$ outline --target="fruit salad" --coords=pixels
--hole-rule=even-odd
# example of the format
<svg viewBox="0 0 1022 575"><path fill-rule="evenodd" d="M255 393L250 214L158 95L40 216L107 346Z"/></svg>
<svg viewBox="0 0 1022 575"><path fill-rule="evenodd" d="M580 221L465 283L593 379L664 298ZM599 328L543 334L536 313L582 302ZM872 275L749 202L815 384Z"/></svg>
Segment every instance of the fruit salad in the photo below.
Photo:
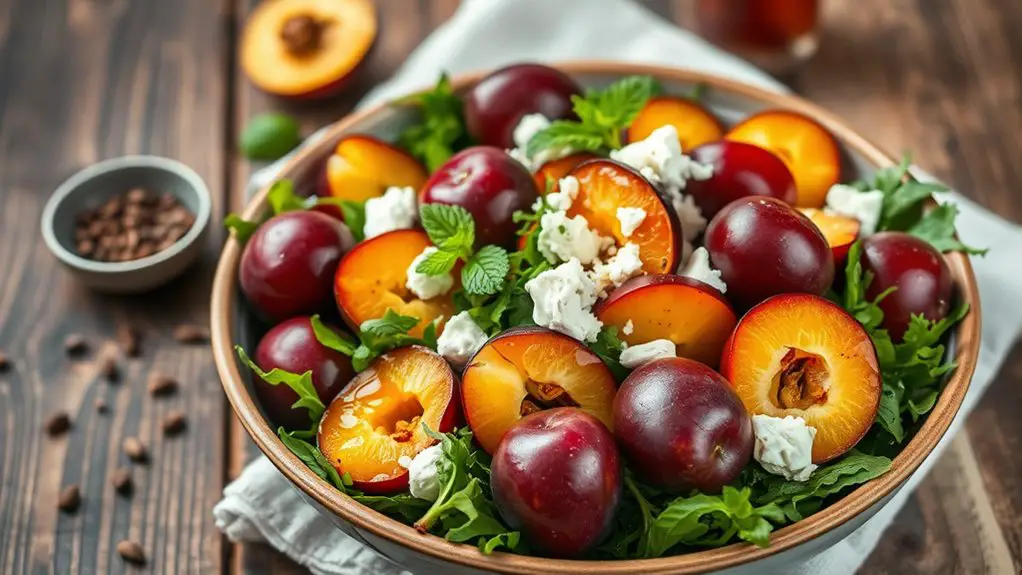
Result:
<svg viewBox="0 0 1022 575"><path fill-rule="evenodd" d="M701 101L704 91L666 95L651 76L625 77L601 89L585 89L557 69L529 63L500 69L459 94L443 76L435 88L393 104L414 107L418 118L392 143L364 134L345 135L324 162L316 188L300 194L289 180L277 181L266 194L272 213L260 222L229 216L227 224L243 247L239 285L253 314L271 324L250 356L238 345L239 358L254 374L256 395L285 445L323 479L361 504L429 533L491 551L592 559L648 558L743 542L767 547L772 531L819 511L860 485L883 475L937 401L944 377L956 366L945 354L946 333L970 311L957 300L944 251L980 252L954 237L955 207L927 204L939 186L915 181L907 173L907 161L855 182L843 176L838 143L819 122L789 110L765 110L728 127Z"/></svg>

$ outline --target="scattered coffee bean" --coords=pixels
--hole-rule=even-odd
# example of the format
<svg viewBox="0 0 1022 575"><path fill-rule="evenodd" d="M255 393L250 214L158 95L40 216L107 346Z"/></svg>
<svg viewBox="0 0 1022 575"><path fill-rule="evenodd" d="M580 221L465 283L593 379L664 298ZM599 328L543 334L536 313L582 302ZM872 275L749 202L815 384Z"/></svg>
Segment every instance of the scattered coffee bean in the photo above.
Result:
<svg viewBox="0 0 1022 575"><path fill-rule="evenodd" d="M73 484L66 487L60 492L58 500L58 509L65 512L74 512L80 507L81 499L80 489L78 485Z"/></svg>
<svg viewBox="0 0 1022 575"><path fill-rule="evenodd" d="M134 437L127 437L122 442L122 449L129 459L136 463L145 463L148 459L148 453L144 444L138 439Z"/></svg>
<svg viewBox="0 0 1022 575"><path fill-rule="evenodd" d="M109 410L108 405L105 400L101 399L96 399L94 404L97 412L103 414L107 413Z"/></svg>
<svg viewBox="0 0 1022 575"><path fill-rule="evenodd" d="M177 390L178 384L176 380L165 374L157 372L149 376L148 388L151 395L155 397L171 395Z"/></svg>
<svg viewBox="0 0 1022 575"><path fill-rule="evenodd" d="M5 353L0 352L0 373L4 372L9 368L10 364L9 359Z"/></svg>
<svg viewBox="0 0 1022 575"><path fill-rule="evenodd" d="M111 482L116 492L123 495L129 495L133 490L133 482L130 469L126 467L116 469L111 479Z"/></svg>
<svg viewBox="0 0 1022 575"><path fill-rule="evenodd" d="M165 435L172 436L179 434L184 430L187 424L186 414L182 411L173 411L166 416L162 424L162 427Z"/></svg>
<svg viewBox="0 0 1022 575"><path fill-rule="evenodd" d="M88 348L88 343L83 335L75 333L76 334L71 334L66 337L64 343L65 352L69 355L80 355L86 352Z"/></svg>
<svg viewBox="0 0 1022 575"><path fill-rule="evenodd" d="M121 540L116 546L117 551L124 561L143 566L146 562L146 557L143 548L137 542L130 540Z"/></svg>
<svg viewBox="0 0 1022 575"><path fill-rule="evenodd" d="M183 324L177 326L174 330L173 335L174 339L180 343L192 344L197 343L202 343L208 341L210 336L208 327L194 324Z"/></svg>
<svg viewBox="0 0 1022 575"><path fill-rule="evenodd" d="M136 357L140 355L140 337L137 331L132 327L128 325L119 325L117 332L117 339L120 346L125 355L129 357Z"/></svg>
<svg viewBox="0 0 1022 575"><path fill-rule="evenodd" d="M99 360L98 369L98 373L110 382L115 382L119 380L120 372L116 359L112 354L106 353Z"/></svg>
<svg viewBox="0 0 1022 575"><path fill-rule="evenodd" d="M166 249L182 237L195 224L195 217L171 192L159 195L141 188L136 188L111 198L97 208L84 211L78 215L74 235L78 254L94 260L118 262L136 260Z"/></svg>
<svg viewBox="0 0 1022 575"><path fill-rule="evenodd" d="M71 426L71 421L69 415L65 412L61 411L52 414L44 423L44 427L48 435L52 437L61 435L67 432Z"/></svg>

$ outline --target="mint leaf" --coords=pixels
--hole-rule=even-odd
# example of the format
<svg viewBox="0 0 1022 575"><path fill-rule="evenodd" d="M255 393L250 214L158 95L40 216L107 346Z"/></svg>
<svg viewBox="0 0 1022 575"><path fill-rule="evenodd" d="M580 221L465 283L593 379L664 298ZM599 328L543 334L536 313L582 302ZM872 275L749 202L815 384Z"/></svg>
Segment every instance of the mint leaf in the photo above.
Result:
<svg viewBox="0 0 1022 575"><path fill-rule="evenodd" d="M982 255L986 253L986 249L973 248L962 243L954 237L955 232L954 221L958 213L957 207L952 204L942 204L925 215L917 222L908 229L909 233L926 241L942 252L953 251L960 251L970 254Z"/></svg>
<svg viewBox="0 0 1022 575"><path fill-rule="evenodd" d="M411 316L404 316L397 313L392 309L388 308L383 317L375 319L367 320L360 325L360 333L364 341L369 338L372 342L396 336L405 335L418 324L419 319Z"/></svg>
<svg viewBox="0 0 1022 575"><path fill-rule="evenodd" d="M431 253L416 266L416 272L432 276L448 274L454 267L459 260L457 254L451 252L439 250Z"/></svg>
<svg viewBox="0 0 1022 575"><path fill-rule="evenodd" d="M242 219L238 214L230 213L224 218L224 225L228 230L232 231L236 240L243 244L246 243L251 236L259 228L260 223Z"/></svg>
<svg viewBox="0 0 1022 575"><path fill-rule="evenodd" d="M467 260L466 264L462 270L462 282L464 290L471 294L489 295L497 293L502 287L510 267L507 251L500 247L492 245L486 245Z"/></svg>
<svg viewBox="0 0 1022 575"><path fill-rule="evenodd" d="M266 113L251 118L242 131L239 137L239 148L246 157L251 160L276 160L285 155L301 142L300 126L297 120L291 116L281 113Z"/></svg>
<svg viewBox="0 0 1022 575"><path fill-rule="evenodd" d="M348 356L352 356L357 348L359 344L346 334L340 333L322 323L318 314L311 316L310 321L314 334L318 342L326 347Z"/></svg>
<svg viewBox="0 0 1022 575"><path fill-rule="evenodd" d="M465 126L462 100L454 93L448 75L443 73L434 88L398 101L399 105L411 105L417 107L421 114L421 121L406 128L400 135L398 141L400 145L426 164L429 172L433 172L444 163L457 151L469 145L467 130Z"/></svg>
<svg viewBox="0 0 1022 575"><path fill-rule="evenodd" d="M411 316L403 316L388 307L383 317L366 321L361 324L359 336L362 343L354 351L352 355L352 364L354 369L359 372L364 371L374 359L387 351L397 348L412 345L422 345L436 350L436 334L439 318L425 326L422 339L407 334L419 324L419 319Z"/></svg>
<svg viewBox="0 0 1022 575"><path fill-rule="evenodd" d="M651 76L643 76L635 75L621 78L602 91L588 90L586 94L586 100L593 101L599 125L606 127L628 127L650 98L660 92L660 84Z"/></svg>
<svg viewBox="0 0 1022 575"><path fill-rule="evenodd" d="M275 367L269 372L265 372L250 359L240 345L236 345L235 350L241 361L245 364L259 377L267 383L274 386L284 384L298 395L298 400L291 405L292 409L306 408L308 412L309 417L312 422L318 422L326 408L319 396L312 382L312 374L311 370L299 375ZM306 436L307 432L300 432L299 435Z"/></svg>
<svg viewBox="0 0 1022 575"><path fill-rule="evenodd" d="M475 227L473 217L467 210L460 206L441 204L421 204L420 209L420 222L433 244L440 250L454 252L460 257L464 257L470 252L475 240Z"/></svg>
<svg viewBox="0 0 1022 575"><path fill-rule="evenodd" d="M267 200L270 205L274 215L289 211L293 211L306 209L306 200L295 195L293 182L287 179L278 180L272 184L267 193Z"/></svg>
<svg viewBox="0 0 1022 575"><path fill-rule="evenodd" d="M278 436L287 448L304 462L308 468L321 478L329 482L343 493L347 493L347 487L350 486L350 481L346 484L341 476L316 446L298 437L293 433L280 426L277 431Z"/></svg>
<svg viewBox="0 0 1022 575"><path fill-rule="evenodd" d="M556 120L548 127L534 135L529 141L526 147L526 155L531 158L543 150L558 148L570 148L577 151L590 151L597 152L602 151L605 145L605 130L598 127L566 120Z"/></svg>

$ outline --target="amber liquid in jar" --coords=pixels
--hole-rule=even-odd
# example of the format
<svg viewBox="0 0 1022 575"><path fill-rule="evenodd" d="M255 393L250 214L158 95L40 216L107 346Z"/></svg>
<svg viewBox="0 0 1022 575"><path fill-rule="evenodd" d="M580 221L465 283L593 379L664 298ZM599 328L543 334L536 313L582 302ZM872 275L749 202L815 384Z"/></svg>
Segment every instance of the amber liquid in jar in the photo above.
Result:
<svg viewBox="0 0 1022 575"><path fill-rule="evenodd" d="M818 44L818 21L820 0L696 0L695 21L698 33L710 41L776 74L792 73L799 64L810 58L816 51Z"/></svg>

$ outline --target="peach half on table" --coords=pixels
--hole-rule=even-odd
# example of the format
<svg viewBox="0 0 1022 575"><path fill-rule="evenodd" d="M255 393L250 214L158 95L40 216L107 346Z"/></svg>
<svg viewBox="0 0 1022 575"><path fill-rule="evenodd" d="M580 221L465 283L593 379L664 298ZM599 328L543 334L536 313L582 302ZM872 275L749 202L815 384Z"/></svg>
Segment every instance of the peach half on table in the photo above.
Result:
<svg viewBox="0 0 1022 575"><path fill-rule="evenodd" d="M348 473L357 489L373 494L391 493L408 487L408 464L414 456L437 441L423 430L423 424L440 433L451 431L458 424L459 410L456 376L446 361L430 349L420 346L411 346L390 351L375 359L346 386L328 407L322 418L317 437L318 444L324 455L340 474Z"/></svg>
<svg viewBox="0 0 1022 575"><path fill-rule="evenodd" d="M731 306L718 290L698 280L679 275L644 275L630 279L616 289L594 309L597 318L606 325L617 327L618 337L631 346L659 339L666 339L675 343L677 356L696 360L712 367L717 365L726 341L736 325L737 317ZM632 326L628 334L624 328L630 321Z"/></svg>
<svg viewBox="0 0 1022 575"><path fill-rule="evenodd" d="M425 183L428 177L427 169L415 158L403 150L372 136L358 134L345 137L337 145L333 153L326 161L326 179L329 195L336 198L360 202L383 194L389 186L410 187L418 191Z"/></svg>
<svg viewBox="0 0 1022 575"><path fill-rule="evenodd" d="M643 271L652 274L671 273L678 267L682 252L682 231L680 222L672 207L667 205L653 186L637 172L627 166L611 160L598 159L582 163L569 173L579 181L578 194L567 214L570 218L580 214L588 221L590 228L607 237L613 237L618 247L628 243L638 244ZM642 208L647 216L628 238L623 236L616 210L623 207Z"/></svg>
<svg viewBox="0 0 1022 575"><path fill-rule="evenodd" d="M655 130L665 125L671 125L676 128L682 150L686 152L706 143L721 139L724 134L724 127L712 113L693 99L676 96L658 96L650 99L640 111L627 130L627 141L634 142L645 139Z"/></svg>
<svg viewBox="0 0 1022 575"><path fill-rule="evenodd" d="M494 453L505 431L526 415L541 410L558 407L577 407L594 416L610 428L612 424L612 406L617 387L614 377L600 358L586 346L569 336L542 327L523 327L510 329L491 339L470 359L462 375L462 403L466 421L479 444L489 453Z"/></svg>
<svg viewBox="0 0 1022 575"><path fill-rule="evenodd" d="M336 94L346 85L368 53L377 35L377 17L371 0L274 0L259 3L245 24L240 50L242 68L255 85L266 92L287 98L304 99L325 98Z"/></svg>
<svg viewBox="0 0 1022 575"><path fill-rule="evenodd" d="M877 356L869 335L855 319L838 306L824 298L809 294L781 294L768 299L751 309L741 320L726 345L721 361L721 373L734 387L751 415L762 414L778 417L791 416L800 417L817 430L812 452L813 463L823 463L844 454L862 438L873 424L879 404L882 389Z"/></svg>
<svg viewBox="0 0 1022 575"><path fill-rule="evenodd" d="M366 320L382 318L389 308L401 315L415 317L421 321L408 334L419 338L428 324L438 317L450 318L456 310L450 294L456 290L457 285L447 294L427 300L420 300L406 287L407 269L415 258L427 247L432 245L427 235L419 230L397 230L374 237L357 244L340 262L335 276L334 291L336 302L346 323L355 331ZM454 273L456 283L460 274Z"/></svg>
<svg viewBox="0 0 1022 575"><path fill-rule="evenodd" d="M823 210L811 208L798 208L806 216L818 227L831 249L836 266L840 266L846 259L850 247L859 237L861 224L857 219L836 214L827 213Z"/></svg>
<svg viewBox="0 0 1022 575"><path fill-rule="evenodd" d="M829 131L813 119L793 111L783 110L767 110L748 117L730 130L724 137L729 140L744 142L769 150L779 157L789 169L796 183L796 207L822 208L829 188L840 181L841 171L841 159L838 145Z"/></svg>

